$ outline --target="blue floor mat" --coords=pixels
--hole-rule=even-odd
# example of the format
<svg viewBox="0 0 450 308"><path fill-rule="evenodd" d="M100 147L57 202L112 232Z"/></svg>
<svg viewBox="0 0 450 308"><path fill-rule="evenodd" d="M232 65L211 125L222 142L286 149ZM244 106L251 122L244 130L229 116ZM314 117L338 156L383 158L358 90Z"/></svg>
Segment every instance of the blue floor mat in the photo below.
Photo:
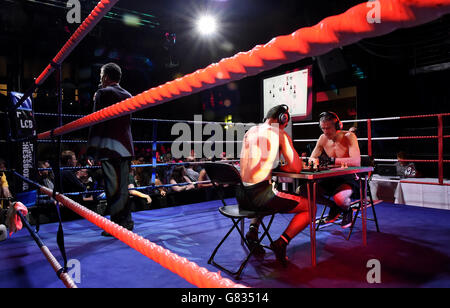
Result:
<svg viewBox="0 0 450 308"><path fill-rule="evenodd" d="M278 264L273 253L269 249L263 258L251 258L240 280L235 282L252 287L264 288L343 287L450 287L450 211L383 203L376 205L381 232L377 233L374 222L368 222L368 247L362 247L361 220L357 221L350 241L345 240L349 229L343 230L337 225L331 225L317 232L317 267L311 267L309 227L292 240L287 251L289 263L286 269ZM195 286L116 239L99 236L102 230L84 219L63 223L68 258L80 263L79 288L191 288ZM135 224L134 232L159 245L213 272L220 271L206 262L213 250L231 226L231 220L219 214L220 200L202 203L132 213ZM0 288L65 288L25 228L0 244ZM246 250L241 246L239 236L235 231L219 251L215 261L235 270L245 256ZM57 224L42 225L39 235L58 260L62 261L56 242ZM277 214L270 232L275 240L283 232L293 214ZM372 258L379 261L381 283L369 283L367 278L372 268L367 264ZM370 218L373 211L369 208L367 212ZM234 279L222 272L223 277Z"/></svg>

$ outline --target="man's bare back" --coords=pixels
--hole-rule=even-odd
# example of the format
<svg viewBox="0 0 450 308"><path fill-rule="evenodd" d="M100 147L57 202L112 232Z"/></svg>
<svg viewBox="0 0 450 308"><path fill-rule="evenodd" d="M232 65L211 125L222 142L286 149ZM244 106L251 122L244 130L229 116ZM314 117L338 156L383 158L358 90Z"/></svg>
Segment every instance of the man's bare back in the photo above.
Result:
<svg viewBox="0 0 450 308"><path fill-rule="evenodd" d="M292 238L304 229L310 222L308 206L308 202L302 197L278 191L271 181L272 170L278 165L281 155L283 159L283 164L280 169L287 172L302 172L302 163L300 158L293 146L292 140L284 130L290 118L287 105L278 105L269 110L263 124L251 128L244 137L240 158L241 177L246 187L241 189L236 198L242 207L254 211L292 213L296 214L283 234L270 245L280 263L286 263L286 248ZM250 246L254 245L252 249L264 253L264 249L258 241L258 227L260 222L260 218L253 218L246 238Z"/></svg>
<svg viewBox="0 0 450 308"><path fill-rule="evenodd" d="M244 137L240 160L241 174L243 181L247 183L258 183L263 181L269 179L273 168L275 168L278 163L279 136L275 129L269 125L263 125L265 124L251 128Z"/></svg>
<svg viewBox="0 0 450 308"><path fill-rule="evenodd" d="M278 166L280 159L280 154L282 154L286 165L281 169L290 172L300 172L302 165L299 156L292 145L292 141L285 131L277 125L269 123L264 124L251 128L244 137L240 159L241 175L243 182L252 184L261 182L270 179L272 170Z"/></svg>

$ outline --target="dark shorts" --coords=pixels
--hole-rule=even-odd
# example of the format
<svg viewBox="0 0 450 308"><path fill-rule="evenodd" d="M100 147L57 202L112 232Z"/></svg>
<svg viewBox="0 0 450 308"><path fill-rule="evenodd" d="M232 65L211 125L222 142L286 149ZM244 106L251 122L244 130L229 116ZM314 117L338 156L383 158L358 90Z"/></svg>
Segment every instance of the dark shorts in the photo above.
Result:
<svg viewBox="0 0 450 308"><path fill-rule="evenodd" d="M323 194L330 196L333 196L339 192L339 187L345 184L351 187L354 196L359 196L360 190L359 192L360 187L359 182L352 173L351 175L347 175L336 177L327 178L319 181L318 184L322 190Z"/></svg>
<svg viewBox="0 0 450 308"><path fill-rule="evenodd" d="M301 197L296 195L281 192L277 190L268 181L264 181L250 186L240 187L238 188L236 197L241 208L253 211L270 212L274 213L278 212L285 213L291 212L301 201Z"/></svg>

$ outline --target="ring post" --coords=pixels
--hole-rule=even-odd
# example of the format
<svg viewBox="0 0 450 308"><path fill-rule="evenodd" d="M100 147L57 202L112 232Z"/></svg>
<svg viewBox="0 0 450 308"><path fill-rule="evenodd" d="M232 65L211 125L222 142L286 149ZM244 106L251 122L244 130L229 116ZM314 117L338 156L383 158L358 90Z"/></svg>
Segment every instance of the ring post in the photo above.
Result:
<svg viewBox="0 0 450 308"><path fill-rule="evenodd" d="M368 145L368 156L371 157L372 157L373 153L372 146L372 123L371 119L368 119L367 122L367 133L368 141L367 139Z"/></svg>
<svg viewBox="0 0 450 308"><path fill-rule="evenodd" d="M157 128L158 122L154 120L152 122L152 167L152 171L151 184L155 185L156 177L157 157L156 155L157 147Z"/></svg>
<svg viewBox="0 0 450 308"><path fill-rule="evenodd" d="M43 242L36 232L33 231L28 221L24 217L20 211L15 212L20 218L23 224L30 234L54 270L57 274L58 278L62 281L67 288L77 288L77 285L73 281L69 275L63 271L63 269L57 260L52 254L48 248Z"/></svg>
<svg viewBox="0 0 450 308"><path fill-rule="evenodd" d="M442 115L438 115L438 172L439 184L442 185L443 183L443 119Z"/></svg>

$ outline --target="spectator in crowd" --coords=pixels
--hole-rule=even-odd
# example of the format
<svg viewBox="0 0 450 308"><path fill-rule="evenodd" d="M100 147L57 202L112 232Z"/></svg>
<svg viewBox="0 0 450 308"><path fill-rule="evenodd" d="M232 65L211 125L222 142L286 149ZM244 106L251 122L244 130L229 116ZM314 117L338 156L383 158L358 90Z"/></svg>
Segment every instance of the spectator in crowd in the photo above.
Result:
<svg viewBox="0 0 450 308"><path fill-rule="evenodd" d="M87 188L79 179L77 176L77 171L70 169L65 170L61 170L61 182L63 193L86 192ZM74 151L67 150L61 153L61 167L77 167L78 161ZM92 201L91 196L85 197L82 195L69 195L68 197L77 202L83 205L83 201Z"/></svg>
<svg viewBox="0 0 450 308"><path fill-rule="evenodd" d="M165 197L167 194L167 192L165 188L163 187L159 187L156 189L158 193L161 197ZM158 173L156 173L155 176L155 186L160 186L164 185L161 181Z"/></svg>
<svg viewBox="0 0 450 308"><path fill-rule="evenodd" d="M151 186L151 179L150 168L136 167L132 167L132 173L130 179L130 185L133 183L134 187ZM165 197L167 193L166 189L162 187L159 187L153 190L152 194L156 194L159 197L158 200ZM160 173L164 170L160 169L155 172L155 186L162 186L163 184L160 179L159 171ZM142 163L135 159L132 163L134 166L142 164ZM151 199L150 195L146 194L150 199ZM149 188L147 191L151 191ZM134 184L133 182L132 182L134 179ZM131 186L128 188L132 188ZM147 197L143 198L147 199Z"/></svg>
<svg viewBox="0 0 450 308"><path fill-rule="evenodd" d="M192 182L186 175L186 171L184 166L176 166L173 170L169 183L171 184L192 183ZM176 192L192 190L196 188L193 184L189 184L187 185L176 185L172 186L172 190L176 191Z"/></svg>
<svg viewBox="0 0 450 308"><path fill-rule="evenodd" d="M63 192L68 193L77 192L81 192L86 190L86 188L76 175L77 171L69 169L61 170L61 176L62 186ZM77 167L78 161L74 152L72 151L68 150L61 153L61 167Z"/></svg>
<svg viewBox="0 0 450 308"><path fill-rule="evenodd" d="M136 162L135 160L136 164L144 164L145 162L145 157L143 155L139 155L137 158Z"/></svg>
<svg viewBox="0 0 450 308"><path fill-rule="evenodd" d="M76 173L77 178L87 187L91 186L91 184L93 181L92 177L89 175L88 170L89 169L79 169Z"/></svg>
<svg viewBox="0 0 450 308"><path fill-rule="evenodd" d="M151 179L151 173L150 175L151 170L150 168L138 167L133 167L132 170L132 174L136 183L137 187L148 186L150 185ZM131 164L135 166L140 165L145 163L138 160L133 160Z"/></svg>
<svg viewBox="0 0 450 308"><path fill-rule="evenodd" d="M52 190L54 189L54 176L52 170L39 170L38 173L38 183ZM50 169L51 167L49 162L47 161L38 161L38 168L41 169Z"/></svg>
<svg viewBox="0 0 450 308"><path fill-rule="evenodd" d="M95 186L99 186L95 184L93 179L90 175L88 169L78 169L80 170L76 171L76 176L79 180L85 187L85 189L89 191L91 190L95 190ZM89 195L84 195L83 200L86 201L94 201L94 195L92 194L87 194Z"/></svg>
<svg viewBox="0 0 450 308"><path fill-rule="evenodd" d="M9 185L4 171L6 170L6 163L4 159L0 158L0 179L1 183L0 198L0 208L2 209L6 209L9 205L8 198L12 198L12 195L9 189Z"/></svg>
<svg viewBox="0 0 450 308"><path fill-rule="evenodd" d="M87 169L82 169L81 173L78 173L78 177L80 177L81 181L86 185L87 190L97 191L104 190L104 183L103 172L101 168L91 168ZM101 162L88 155L83 163L84 166L88 167L101 167ZM106 198L105 192L95 192L97 193L92 193L94 200L101 200ZM87 175L85 175L83 170L87 171Z"/></svg>
<svg viewBox="0 0 450 308"><path fill-rule="evenodd" d="M55 187L54 182L54 175L52 170L39 170L38 173L38 177L37 179L39 184L53 191ZM56 200L53 199L53 198L47 197L44 199L39 199L39 205L52 205L56 204ZM38 161L38 168L41 169L50 169L51 167L50 163L47 161Z"/></svg>
<svg viewBox="0 0 450 308"><path fill-rule="evenodd" d="M199 172L196 171L192 168L194 168L194 164L188 164L186 168L186 176L193 182L197 182L199 178ZM194 157L190 156L191 157L186 158L186 162L193 163L191 162L195 162L195 161Z"/></svg>
<svg viewBox="0 0 450 308"><path fill-rule="evenodd" d="M146 201L147 205L151 204L152 203L152 199L149 195L137 190L132 189L137 187L137 185L134 174L134 168L130 168L129 185L128 184L129 192L130 196L132 196L143 199Z"/></svg>
<svg viewBox="0 0 450 308"><path fill-rule="evenodd" d="M170 182L175 165L169 165L165 167L164 166L161 176L161 181L166 184ZM172 157L171 153L168 153L163 156L163 163L172 163L176 162L172 159Z"/></svg>
<svg viewBox="0 0 450 308"><path fill-rule="evenodd" d="M173 197L169 196L167 192L168 188L162 187L161 186L165 184L160 180L160 176L159 171L155 172L155 183L154 183L156 187L153 190L153 198L156 199L156 205L160 208L168 207L173 201Z"/></svg>
<svg viewBox="0 0 450 308"><path fill-rule="evenodd" d="M198 182L201 182L210 181L210 179L207 174L205 169L202 169L199 174ZM211 187L214 185L211 183L199 183L198 186L198 188L206 188Z"/></svg>
<svg viewBox="0 0 450 308"><path fill-rule="evenodd" d="M50 197L43 195L37 199L36 207L31 210L30 214L33 218L37 226L39 226L41 219L41 215L51 217L52 215L51 209L57 204L56 200ZM54 175L52 170L38 170L37 182L41 185L53 191L55 187L54 181L55 181ZM38 161L37 165L39 169L51 169L51 164L47 161Z"/></svg>

